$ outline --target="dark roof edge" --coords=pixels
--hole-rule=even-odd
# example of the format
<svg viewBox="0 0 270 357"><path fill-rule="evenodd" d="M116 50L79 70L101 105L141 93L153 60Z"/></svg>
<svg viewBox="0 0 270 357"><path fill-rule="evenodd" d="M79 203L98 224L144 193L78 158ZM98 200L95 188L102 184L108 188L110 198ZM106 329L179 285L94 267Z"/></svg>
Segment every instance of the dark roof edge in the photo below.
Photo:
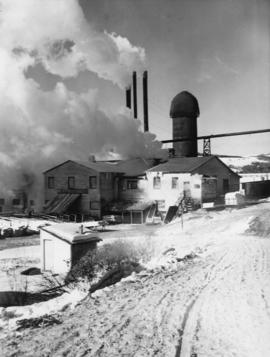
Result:
<svg viewBox="0 0 270 357"><path fill-rule="evenodd" d="M195 169L190 172L193 172L197 170L197 169L202 167L203 165L207 164L210 160L215 158L216 159L225 167L232 173L238 177L241 177L236 173L228 166L221 160L220 160L218 156L212 155L214 156L209 156L209 160L207 160L203 163L195 168Z"/></svg>
<svg viewBox="0 0 270 357"><path fill-rule="evenodd" d="M181 172L184 173L192 173L192 172L206 163L215 156L209 156L208 160L207 160L204 162L198 165L194 168L193 168L188 171ZM169 160L165 162L164 162L150 168L145 171L151 171L153 169L157 168L157 167L167 163L168 162L169 162ZM166 171L166 172L163 173L175 173L172 171L173 172ZM152 172L156 172L158 171L154 171ZM179 158L181 158L180 156ZM180 171L179 173L181 173Z"/></svg>
<svg viewBox="0 0 270 357"><path fill-rule="evenodd" d="M235 172L227 165L217 156L214 156L219 160L217 161L221 162L221 164L227 168L228 168L229 171L235 175L240 178L240 175L239 175Z"/></svg>
<svg viewBox="0 0 270 357"><path fill-rule="evenodd" d="M190 171L190 173L192 173L196 170L204 165L214 158L214 156L209 156L207 160L206 160L202 163L201 163L195 167L195 168Z"/></svg>
<svg viewBox="0 0 270 357"><path fill-rule="evenodd" d="M50 169L47 169L49 170L43 172L43 174L45 174L59 167L60 167L65 164L69 162L71 162L75 164L83 167L89 170L92 170L98 172L98 171L93 168L87 167L87 166L80 163L76 161L72 160L67 160L63 162L62 163L57 165Z"/></svg>
<svg viewBox="0 0 270 357"><path fill-rule="evenodd" d="M63 165L67 163L68 162L74 162L71 160L67 160L63 162L47 170L42 173L45 174Z"/></svg>

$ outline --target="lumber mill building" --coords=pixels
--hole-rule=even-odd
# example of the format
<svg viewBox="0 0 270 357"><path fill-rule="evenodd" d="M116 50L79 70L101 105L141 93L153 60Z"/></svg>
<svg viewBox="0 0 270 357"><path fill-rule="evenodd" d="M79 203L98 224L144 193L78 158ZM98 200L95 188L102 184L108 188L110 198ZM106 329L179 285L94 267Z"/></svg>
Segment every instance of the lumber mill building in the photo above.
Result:
<svg viewBox="0 0 270 357"><path fill-rule="evenodd" d="M154 159L148 160L141 158L110 162L95 161L93 157L87 162L80 162L68 160L44 172L45 184L45 204L44 209L47 214L75 214L88 215L100 219L103 215L115 213L122 216L122 221L128 223L142 223L148 221L157 213L165 217L170 207L179 205L180 201L185 203L191 210L200 207L204 202L215 201L229 192L239 190L239 176L215 156L202 157L198 156L197 143L197 118L200 112L197 99L191 94L185 91L180 93L172 100L170 114L173 121L173 138L183 138L184 140L173 144L174 156L165 161Z"/></svg>
<svg viewBox="0 0 270 357"><path fill-rule="evenodd" d="M194 208L201 207L202 203L212 201L230 191L235 191L239 189L239 176L232 171L215 156L207 157L173 158L166 162L155 165L154 160L135 159L111 163L107 162L77 162L69 160L48 170L44 173L45 183L45 204L44 209L47 214L64 215L78 214L99 218L107 214L116 214L121 215L125 223L142 223L146 221L153 205L164 215L171 205L175 205L177 201L183 198Z"/></svg>

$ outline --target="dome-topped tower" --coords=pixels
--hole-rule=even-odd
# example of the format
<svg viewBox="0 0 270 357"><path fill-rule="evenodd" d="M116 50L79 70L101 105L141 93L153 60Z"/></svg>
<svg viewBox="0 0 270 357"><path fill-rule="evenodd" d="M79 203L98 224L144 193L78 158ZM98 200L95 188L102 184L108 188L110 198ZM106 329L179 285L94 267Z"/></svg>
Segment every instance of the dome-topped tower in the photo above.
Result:
<svg viewBox="0 0 270 357"><path fill-rule="evenodd" d="M173 143L173 147L175 151L175 156L190 157L197 156L198 152L197 143L197 118L200 114L199 105L197 99L190 92L184 91L176 95L173 99L171 103L170 116L173 120L173 139L186 139L183 141Z"/></svg>

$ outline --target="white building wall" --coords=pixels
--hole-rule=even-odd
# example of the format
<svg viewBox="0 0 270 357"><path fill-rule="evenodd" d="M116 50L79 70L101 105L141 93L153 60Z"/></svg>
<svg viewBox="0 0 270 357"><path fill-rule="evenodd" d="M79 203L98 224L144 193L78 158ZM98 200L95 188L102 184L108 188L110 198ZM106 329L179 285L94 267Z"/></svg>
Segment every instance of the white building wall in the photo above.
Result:
<svg viewBox="0 0 270 357"><path fill-rule="evenodd" d="M64 274L68 272L70 268L71 254L71 244L68 243L41 229L40 237L41 241L41 270L43 271L50 270L55 273L60 274ZM51 243L47 242L50 241Z"/></svg>
<svg viewBox="0 0 270 357"><path fill-rule="evenodd" d="M202 176L200 175L183 174L175 173L169 174L165 174L154 172L147 172L147 179L139 181L140 189L144 191L145 200L165 201L164 211L166 211L170 206L175 204L178 198L183 195L184 189L184 182L190 182L191 197L196 201L201 202L201 195L202 191L201 184ZM159 176L161 180L161 184L159 189L155 188L153 183L156 176ZM172 188L172 180L173 176L178 178L178 188Z"/></svg>

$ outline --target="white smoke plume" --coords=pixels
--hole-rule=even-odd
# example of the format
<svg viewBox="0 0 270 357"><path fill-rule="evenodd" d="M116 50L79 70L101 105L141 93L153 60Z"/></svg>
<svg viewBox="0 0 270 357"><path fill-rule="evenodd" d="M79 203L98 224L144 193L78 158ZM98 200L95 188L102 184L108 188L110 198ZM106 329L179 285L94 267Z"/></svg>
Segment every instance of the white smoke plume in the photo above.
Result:
<svg viewBox="0 0 270 357"><path fill-rule="evenodd" d="M123 89L127 83L133 69L143 69L145 54L142 48L133 46L126 38L105 32L101 33L95 30L86 20L77 0L0 0L0 116L0 189L3 194L15 188L28 186L32 189L42 176L42 171L54 164L69 159L86 160L91 152L103 157L110 150L124 157L151 156L160 151L161 146L153 134L145 134L140 131L138 121L133 119L127 110L109 117L97 105L97 91L93 90L79 94L71 91L60 81L52 91L43 91L35 80L26 76L27 69L41 63L48 73L57 75L62 78L75 77L82 71L87 70L96 73L99 77L113 82Z"/></svg>

